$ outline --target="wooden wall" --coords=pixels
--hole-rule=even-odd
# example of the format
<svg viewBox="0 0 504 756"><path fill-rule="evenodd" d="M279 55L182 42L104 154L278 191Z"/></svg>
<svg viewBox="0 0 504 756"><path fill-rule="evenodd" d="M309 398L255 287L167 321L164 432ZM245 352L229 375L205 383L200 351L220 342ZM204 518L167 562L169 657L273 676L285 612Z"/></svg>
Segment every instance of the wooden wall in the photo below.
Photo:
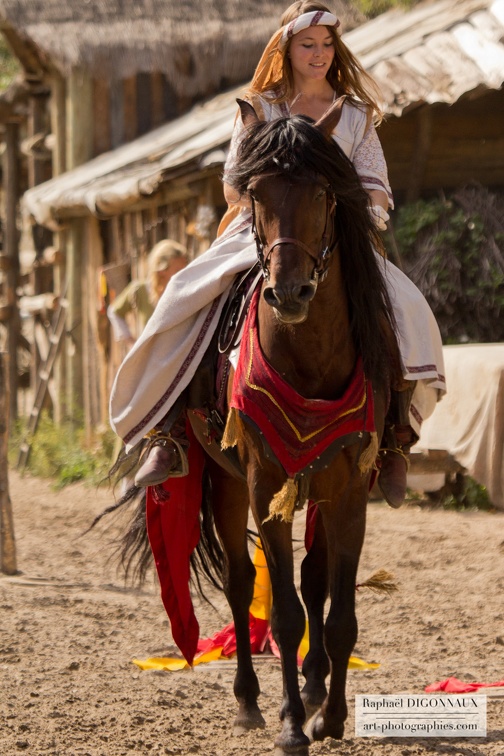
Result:
<svg viewBox="0 0 504 756"><path fill-rule="evenodd" d="M108 81L100 79L93 79L94 137L94 156L131 141L188 110L193 102L176 96L165 75L158 72L152 73L141 73L123 80Z"/></svg>
<svg viewBox="0 0 504 756"><path fill-rule="evenodd" d="M504 187L504 90L488 92L471 100L468 96L451 106L439 104L418 108L400 118L391 118L380 127L379 132L389 170L389 178L396 201L407 201L436 192L440 189L451 189L473 181L478 182L488 187Z"/></svg>

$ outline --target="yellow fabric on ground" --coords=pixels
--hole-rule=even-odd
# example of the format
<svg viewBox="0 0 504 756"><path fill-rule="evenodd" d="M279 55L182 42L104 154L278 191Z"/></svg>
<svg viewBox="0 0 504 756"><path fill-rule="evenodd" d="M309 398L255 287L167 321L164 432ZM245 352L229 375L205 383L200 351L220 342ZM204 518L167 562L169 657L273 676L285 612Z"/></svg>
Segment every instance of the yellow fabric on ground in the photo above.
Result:
<svg viewBox="0 0 504 756"><path fill-rule="evenodd" d="M264 552L258 538L253 559L253 563L256 569L256 578L254 586L254 596L249 612L258 619L269 620L271 611L271 583ZM157 670L176 671L190 668L189 664L182 658L149 658L145 660L132 659L133 663L143 670ZM195 657L193 665L196 665L220 659L222 655L222 647L218 647ZM381 666L377 663L369 663L362 660L357 657L351 656L349 660L348 669L374 669ZM300 659L304 659L309 649L309 633L308 622L306 622L305 632L299 648L298 655Z"/></svg>

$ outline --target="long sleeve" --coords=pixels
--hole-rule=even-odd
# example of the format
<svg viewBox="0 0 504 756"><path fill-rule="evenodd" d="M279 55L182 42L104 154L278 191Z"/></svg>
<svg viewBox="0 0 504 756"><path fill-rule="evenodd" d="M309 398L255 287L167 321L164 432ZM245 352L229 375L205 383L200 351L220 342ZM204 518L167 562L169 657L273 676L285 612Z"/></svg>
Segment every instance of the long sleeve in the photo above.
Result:
<svg viewBox="0 0 504 756"><path fill-rule="evenodd" d="M388 172L383 150L374 125L370 124L362 139L356 148L353 158L355 168L361 179L364 188L369 191L375 190L382 191L387 195L389 205L392 209L394 206L393 198L388 178Z"/></svg>

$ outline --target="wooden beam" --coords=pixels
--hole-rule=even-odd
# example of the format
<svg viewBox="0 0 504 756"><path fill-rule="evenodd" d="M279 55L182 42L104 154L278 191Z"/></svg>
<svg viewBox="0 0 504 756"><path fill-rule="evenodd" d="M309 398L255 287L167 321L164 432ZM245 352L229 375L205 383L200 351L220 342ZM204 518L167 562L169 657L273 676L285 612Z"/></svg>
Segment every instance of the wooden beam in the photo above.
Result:
<svg viewBox="0 0 504 756"><path fill-rule="evenodd" d="M94 131L93 92L92 81L88 73L80 69L73 69L67 80L66 103L66 170L70 170L83 164L90 160L93 154L93 135Z"/></svg>
<svg viewBox="0 0 504 756"><path fill-rule="evenodd" d="M9 414L11 423L16 421L18 416L17 393L17 384L18 380L16 358L20 327L20 321L16 293L19 275L19 235L17 227L17 215L19 196L19 158L18 154L19 126L17 122L8 122L5 126L4 140L5 148L3 160L4 212L4 253L9 259L10 263L6 272L6 303L10 308L10 315L7 326L7 345L8 351L13 357L9 363L9 378L10 400Z"/></svg>
<svg viewBox="0 0 504 756"><path fill-rule="evenodd" d="M66 83L59 73L53 71L50 82L51 95L50 106L51 132L54 138L52 154L52 160L53 176L57 176L66 171Z"/></svg>
<svg viewBox="0 0 504 756"><path fill-rule="evenodd" d="M16 550L12 506L9 493L8 474L8 448L9 426L9 406L10 402L9 393L9 376L10 372L9 365L9 354L5 352L0 352L0 569L3 574L13 575L17 573Z"/></svg>
<svg viewBox="0 0 504 756"><path fill-rule="evenodd" d="M103 265L103 247L98 220L91 215L86 222L85 242L82 249L84 274L82 279L83 287L83 362L84 384L84 420L87 440L91 441L93 429L100 425L108 422L108 402L107 379L108 368L107 351L100 338L100 325L99 320L107 315L99 313L97 296L98 286L97 272Z"/></svg>
<svg viewBox="0 0 504 756"><path fill-rule="evenodd" d="M69 335L66 346L66 390L67 410L71 416L80 412L83 405L83 354L82 350L83 332L83 306L87 307L88 303L83 300L82 284L83 272L82 250L85 243L85 220L75 219L70 225L66 235L66 270L68 309L67 316L67 331ZM66 103L66 152L67 170L80 166L90 160L93 154L94 141L93 136L94 131L93 92L92 80L88 73L80 69L73 69L67 80Z"/></svg>
<svg viewBox="0 0 504 756"><path fill-rule="evenodd" d="M105 79L95 78L93 81L93 106L96 117L94 123L94 145L93 152L95 156L99 155L111 149L110 98L110 88L109 84Z"/></svg>
<svg viewBox="0 0 504 756"><path fill-rule="evenodd" d="M432 141L432 108L425 106L417 111L417 130L416 139L413 145L413 153L410 166L408 186L406 193L406 201L411 202L415 201L420 197L425 173Z"/></svg>

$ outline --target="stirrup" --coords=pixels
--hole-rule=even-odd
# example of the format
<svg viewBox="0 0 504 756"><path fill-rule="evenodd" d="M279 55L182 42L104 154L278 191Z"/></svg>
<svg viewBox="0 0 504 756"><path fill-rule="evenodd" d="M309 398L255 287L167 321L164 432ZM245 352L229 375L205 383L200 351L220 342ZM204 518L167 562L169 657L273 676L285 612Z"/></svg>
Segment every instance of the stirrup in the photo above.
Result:
<svg viewBox="0 0 504 756"><path fill-rule="evenodd" d="M146 438L149 440L144 453L142 456L142 461L146 461L148 455L153 447L157 446L168 447L171 445L175 448L178 456L179 464L169 471L168 478L179 477L184 477L188 475L189 469L189 464L186 450L189 446L189 442L185 440L180 441L169 434L164 433L156 428L147 433Z"/></svg>
<svg viewBox="0 0 504 756"><path fill-rule="evenodd" d="M403 458L406 464L407 471L409 470L410 466L409 450L406 452L404 452L402 447L398 446L396 448L382 447L379 450L378 458L380 459L382 453L392 453L397 454Z"/></svg>

